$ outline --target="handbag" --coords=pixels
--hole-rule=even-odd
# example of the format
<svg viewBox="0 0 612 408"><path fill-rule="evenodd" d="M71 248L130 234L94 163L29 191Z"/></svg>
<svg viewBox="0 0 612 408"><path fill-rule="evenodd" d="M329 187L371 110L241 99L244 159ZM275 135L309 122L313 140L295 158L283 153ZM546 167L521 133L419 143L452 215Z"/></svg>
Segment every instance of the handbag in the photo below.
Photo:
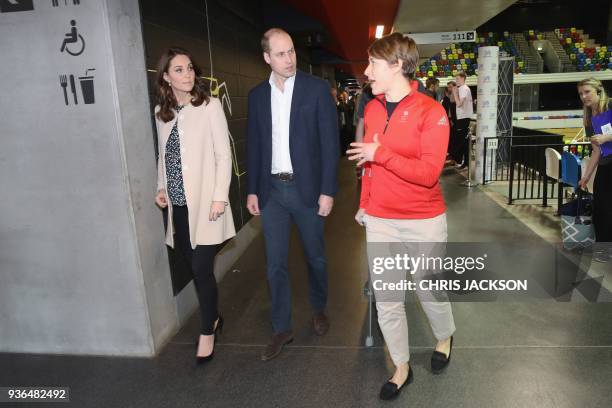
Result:
<svg viewBox="0 0 612 408"><path fill-rule="evenodd" d="M592 195L590 194L583 196L579 193L578 198L570 201L562 206L559 212L561 215L561 231L563 247L568 250L584 249L592 247L595 242L595 236L594 227L592 223Z"/></svg>

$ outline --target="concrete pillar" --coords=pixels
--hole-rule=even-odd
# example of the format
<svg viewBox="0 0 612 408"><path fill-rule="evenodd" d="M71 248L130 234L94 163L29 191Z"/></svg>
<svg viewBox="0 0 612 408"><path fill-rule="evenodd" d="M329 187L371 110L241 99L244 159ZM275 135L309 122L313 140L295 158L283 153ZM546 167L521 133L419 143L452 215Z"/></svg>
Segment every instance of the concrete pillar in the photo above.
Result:
<svg viewBox="0 0 612 408"><path fill-rule="evenodd" d="M0 48L3 54L0 69L0 108L2 112L0 162L0 182L3 192L0 210L0 351L114 355L152 355L178 329L177 314L170 281L161 214L154 206L156 167L138 2L129 0L71 1L20 1L14 9L8 9L9 2L4 2L0 14Z"/></svg>
<svg viewBox="0 0 612 408"><path fill-rule="evenodd" d="M494 46L489 47L480 47L478 51L477 103L476 154L476 181L479 185L483 183L483 159L486 146L484 146L484 138L496 137L497 121L498 77L499 65L499 48ZM490 163L487 163L487 170L491 169ZM490 179L490 173L486 177ZM495 167L495 163L493 163L493 168Z"/></svg>

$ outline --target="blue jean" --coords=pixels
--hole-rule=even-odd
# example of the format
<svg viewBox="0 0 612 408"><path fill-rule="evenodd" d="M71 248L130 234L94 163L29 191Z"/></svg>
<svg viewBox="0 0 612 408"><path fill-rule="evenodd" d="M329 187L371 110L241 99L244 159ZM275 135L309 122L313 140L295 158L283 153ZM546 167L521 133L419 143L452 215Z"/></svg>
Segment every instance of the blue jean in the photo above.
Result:
<svg viewBox="0 0 612 408"><path fill-rule="evenodd" d="M328 290L327 267L323 235L324 218L318 215L318 207L309 207L304 204L300 196L294 181L289 182L271 178L271 191L268 201L261 210L267 261L267 274L272 302L271 319L274 332L278 333L291 330L291 293L288 272L288 256L291 221L296 223L303 246L308 265L309 277L309 297L312 308L316 312L321 312L325 310Z"/></svg>

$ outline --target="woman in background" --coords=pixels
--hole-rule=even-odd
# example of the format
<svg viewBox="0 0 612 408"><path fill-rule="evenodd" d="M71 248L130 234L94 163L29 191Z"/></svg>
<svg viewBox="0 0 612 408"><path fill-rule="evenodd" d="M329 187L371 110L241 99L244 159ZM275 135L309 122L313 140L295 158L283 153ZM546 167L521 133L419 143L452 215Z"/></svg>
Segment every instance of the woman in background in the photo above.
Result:
<svg viewBox="0 0 612 408"><path fill-rule="evenodd" d="M595 134L592 123L592 117L612 109L612 101L608 96L601 82L592 78L578 82L578 92L583 105L584 114L583 118L586 136L591 138L592 150L591 158L585 173L579 183L580 187L584 190L596 169L595 179L593 185L593 222L597 244L594 259L599 262L609 262L612 258L612 155L602 157L601 145L608 142L612 142L612 135Z"/></svg>
<svg viewBox="0 0 612 408"><path fill-rule="evenodd" d="M201 77L201 72L188 51L174 46L166 51L160 58L156 83L158 102L155 111L159 150L157 194L155 200L159 207L168 209L166 244L172 247L176 246L191 268L198 296L201 319L201 333L199 337L196 358L198 364L210 361L213 357L215 334L223 327L223 320L218 311L218 292L213 268L217 245L234 236L235 232L228 196L231 177L231 154L227 121L221 104L218 99L210 97Z"/></svg>

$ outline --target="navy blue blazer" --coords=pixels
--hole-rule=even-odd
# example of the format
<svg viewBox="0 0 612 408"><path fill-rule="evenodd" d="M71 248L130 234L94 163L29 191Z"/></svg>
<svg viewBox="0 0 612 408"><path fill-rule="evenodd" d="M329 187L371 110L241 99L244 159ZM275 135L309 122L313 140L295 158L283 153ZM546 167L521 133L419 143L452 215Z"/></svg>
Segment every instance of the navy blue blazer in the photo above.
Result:
<svg viewBox="0 0 612 408"><path fill-rule="evenodd" d="M338 189L337 180L337 169L339 157L339 140L336 107L330 92L330 87L326 81L297 70L292 97L289 133L290 154L296 186L304 203L308 206L315 207L321 194L334 197ZM267 80L258 85L249 92L248 103L247 156L247 194L257 194L260 208L263 208L269 196L272 158L271 86Z"/></svg>

